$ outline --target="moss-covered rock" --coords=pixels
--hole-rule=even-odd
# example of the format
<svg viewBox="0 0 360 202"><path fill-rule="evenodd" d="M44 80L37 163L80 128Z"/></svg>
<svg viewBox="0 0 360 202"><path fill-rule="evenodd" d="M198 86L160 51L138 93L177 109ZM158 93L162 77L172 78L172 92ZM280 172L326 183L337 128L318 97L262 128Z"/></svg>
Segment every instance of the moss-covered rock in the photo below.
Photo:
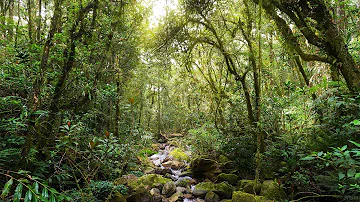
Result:
<svg viewBox="0 0 360 202"><path fill-rule="evenodd" d="M151 197L149 191L148 192L148 187L142 184L141 184L136 187L135 188L133 193L127 198L127 202L138 202L140 201L145 202L149 202L151 201Z"/></svg>
<svg viewBox="0 0 360 202"><path fill-rule="evenodd" d="M191 161L190 167L192 171L193 177L197 179L205 179L216 180L216 173L220 173L222 171L220 171L218 163L214 160L208 158L202 157L198 157Z"/></svg>
<svg viewBox="0 0 360 202"><path fill-rule="evenodd" d="M194 187L193 192L193 194L196 196L202 196L202 197L206 195L209 192L215 190L215 184L211 182L203 182L198 184Z"/></svg>
<svg viewBox="0 0 360 202"><path fill-rule="evenodd" d="M225 164L229 162L231 162L231 160L224 155L220 155L218 158L219 163L221 164Z"/></svg>
<svg viewBox="0 0 360 202"><path fill-rule="evenodd" d="M218 175L217 180L219 182L226 181L230 183L231 185L235 185L237 184L238 176L234 174L230 174L222 173Z"/></svg>
<svg viewBox="0 0 360 202"><path fill-rule="evenodd" d="M229 184L225 182L220 182L222 183L215 184L215 188L214 192L218 194L224 198L231 198L232 192L234 191L234 187Z"/></svg>
<svg viewBox="0 0 360 202"><path fill-rule="evenodd" d="M162 188L164 184L171 181L171 179L169 179L165 178L160 175L156 174L148 174L141 177L136 181L135 181L128 183L129 186L134 189L140 185L144 185L148 187L149 189L152 188Z"/></svg>
<svg viewBox="0 0 360 202"><path fill-rule="evenodd" d="M219 202L220 200L220 198L215 192L212 191L208 192L205 196L205 201L208 202Z"/></svg>
<svg viewBox="0 0 360 202"><path fill-rule="evenodd" d="M196 196L201 196L201 197L205 196L208 192L212 191L216 193L220 196L227 198L230 198L234 189L233 188L230 184L224 182L216 184L215 184L211 182L203 182L198 184L194 187L193 194Z"/></svg>
<svg viewBox="0 0 360 202"><path fill-rule="evenodd" d="M126 202L126 197L120 193L118 192L116 192L112 198L111 197L110 202Z"/></svg>
<svg viewBox="0 0 360 202"><path fill-rule="evenodd" d="M168 197L175 193L176 191L176 186L174 182L172 181L168 182L167 182L162 189L162 194L166 196L167 197Z"/></svg>
<svg viewBox="0 0 360 202"><path fill-rule="evenodd" d="M280 187L276 181L272 180L267 180L263 182L261 188L260 195L266 197L267 199L278 200L282 200L287 198L287 196L284 190Z"/></svg>
<svg viewBox="0 0 360 202"><path fill-rule="evenodd" d="M254 180L240 180L239 183L239 190L243 191L247 193L254 194L259 194L261 189L261 184L257 182Z"/></svg>
<svg viewBox="0 0 360 202"><path fill-rule="evenodd" d="M234 191L232 197L232 202L269 202L272 200L267 200L265 197L261 196L256 196L252 194L247 193L240 191Z"/></svg>
<svg viewBox="0 0 360 202"><path fill-rule="evenodd" d="M170 153L171 156L173 156L173 158L179 161L183 161L190 162L190 157L183 151L179 148L177 148L173 150Z"/></svg>
<svg viewBox="0 0 360 202"><path fill-rule="evenodd" d="M176 183L176 186L181 187L186 187L190 185L195 183L195 180L194 180L190 178L184 178L180 180L179 179Z"/></svg>

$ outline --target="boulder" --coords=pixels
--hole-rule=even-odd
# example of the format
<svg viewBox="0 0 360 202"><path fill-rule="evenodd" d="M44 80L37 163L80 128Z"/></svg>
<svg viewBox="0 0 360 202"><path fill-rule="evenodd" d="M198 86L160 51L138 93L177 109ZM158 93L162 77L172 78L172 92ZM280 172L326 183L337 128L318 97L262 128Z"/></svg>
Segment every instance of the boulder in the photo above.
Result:
<svg viewBox="0 0 360 202"><path fill-rule="evenodd" d="M150 194L148 190L148 187L142 184L141 184L137 186L132 193L127 199L127 202L140 202L138 201L147 202L151 202L151 198Z"/></svg>
<svg viewBox="0 0 360 202"><path fill-rule="evenodd" d="M175 160L181 161L185 161L188 162L190 161L190 157L183 151L179 148L177 148L173 150L170 152L170 154Z"/></svg>
<svg viewBox="0 0 360 202"><path fill-rule="evenodd" d="M115 181L114 179L114 185L126 185L136 182L138 179L138 177L132 174L128 174L130 175L124 175L119 178L118 177Z"/></svg>
<svg viewBox="0 0 360 202"><path fill-rule="evenodd" d="M234 189L233 188L232 186L227 183L223 182L221 183L215 184L211 182L203 182L196 185L193 190L193 194L196 196L200 196L201 197L205 196L208 192L212 191L221 196L225 198L231 198L232 193Z"/></svg>
<svg viewBox="0 0 360 202"><path fill-rule="evenodd" d="M239 190L243 191L250 194L257 194L257 196L260 192L261 188L261 184L257 182L254 180L240 180L239 183Z"/></svg>
<svg viewBox="0 0 360 202"><path fill-rule="evenodd" d="M160 175L156 174L148 174L141 177L136 181L129 182L128 184L132 189L136 189L137 186L143 185L149 188L157 188L161 189L166 183L171 181L171 179L169 179L165 178Z"/></svg>
<svg viewBox="0 0 360 202"><path fill-rule="evenodd" d="M175 193L176 191L176 186L174 182L173 181L169 181L171 182L168 182L164 185L161 193L167 197L168 197Z"/></svg>
<svg viewBox="0 0 360 202"><path fill-rule="evenodd" d="M214 183L210 182L203 182L201 183L200 183L196 185L195 186L192 192L193 194L193 195L202 197L206 195L209 192L214 190L215 188L215 187Z"/></svg>
<svg viewBox="0 0 360 202"><path fill-rule="evenodd" d="M216 161L214 160L202 157L197 157L192 161L190 165L190 169L192 170L193 177L196 179L205 179L216 180L215 174L218 173L220 173L220 170L218 165Z"/></svg>
<svg viewBox="0 0 360 202"><path fill-rule="evenodd" d="M176 187L176 192L186 193L184 192L186 192L186 188L184 187Z"/></svg>
<svg viewBox="0 0 360 202"><path fill-rule="evenodd" d="M162 197L160 193L160 190L157 188L152 188L150 191L150 193L152 200L150 201L154 202L158 202L162 201Z"/></svg>
<svg viewBox="0 0 360 202"><path fill-rule="evenodd" d="M271 200L267 200L265 197L261 196L256 196L252 194L247 193L240 191L234 191L232 197L232 202L271 202Z"/></svg>
<svg viewBox="0 0 360 202"><path fill-rule="evenodd" d="M196 183L194 179L188 178L184 178L182 179L181 179L176 182L176 186L182 187L186 187L192 184L195 184Z"/></svg>
<svg viewBox="0 0 360 202"><path fill-rule="evenodd" d="M170 168L166 168L156 167L154 171L156 175L157 174L162 175L166 175L167 173L172 174L172 172Z"/></svg>
<svg viewBox="0 0 360 202"><path fill-rule="evenodd" d="M192 199L195 197L191 194L185 193L187 194L183 194L183 197L187 199Z"/></svg>
<svg viewBox="0 0 360 202"><path fill-rule="evenodd" d="M212 191L208 192L205 196L205 201L208 202L218 202L220 201L220 197L215 193Z"/></svg>
<svg viewBox="0 0 360 202"><path fill-rule="evenodd" d="M222 183L215 184L215 188L214 192L218 194L220 196L224 198L231 198L232 194L233 190L234 192L234 187L229 184L225 182L220 182Z"/></svg>
<svg viewBox="0 0 360 202"><path fill-rule="evenodd" d="M185 167L186 165L182 162L175 160L171 161L169 161L162 163L162 166L166 168L170 168L176 170L178 170Z"/></svg>
<svg viewBox="0 0 360 202"><path fill-rule="evenodd" d="M170 195L172 196L168 198L168 202L175 202L179 200L183 195L181 192L176 192L172 195Z"/></svg>
<svg viewBox="0 0 360 202"><path fill-rule="evenodd" d="M110 202L126 202L126 197L121 194L122 193L116 192L112 198L111 197Z"/></svg>
<svg viewBox="0 0 360 202"><path fill-rule="evenodd" d="M236 185L237 184L238 176L234 174L230 174L222 173L218 175L217 180L219 182L227 181L228 182L232 185Z"/></svg>
<svg viewBox="0 0 360 202"><path fill-rule="evenodd" d="M285 189L282 189L276 181L272 180L265 180L262 184L261 188L260 195L263 196L268 199L277 200L282 200L287 198L287 196L284 190Z"/></svg>

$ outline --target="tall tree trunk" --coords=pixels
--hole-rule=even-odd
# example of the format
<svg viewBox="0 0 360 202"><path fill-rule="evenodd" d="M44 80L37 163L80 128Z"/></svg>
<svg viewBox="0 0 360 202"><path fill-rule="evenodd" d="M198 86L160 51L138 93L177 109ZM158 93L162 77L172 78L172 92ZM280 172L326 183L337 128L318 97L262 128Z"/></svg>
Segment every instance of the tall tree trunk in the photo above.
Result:
<svg viewBox="0 0 360 202"><path fill-rule="evenodd" d="M30 44L34 43L33 42L33 24L32 9L33 4L32 6L32 0L27 0L27 4L28 18L28 25L27 23L28 29L28 36Z"/></svg>

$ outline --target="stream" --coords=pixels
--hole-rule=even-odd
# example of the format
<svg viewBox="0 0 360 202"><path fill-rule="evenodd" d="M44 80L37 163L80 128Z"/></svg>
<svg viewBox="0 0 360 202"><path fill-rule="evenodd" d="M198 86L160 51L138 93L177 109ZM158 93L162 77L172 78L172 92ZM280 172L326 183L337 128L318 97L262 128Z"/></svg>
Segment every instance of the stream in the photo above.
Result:
<svg viewBox="0 0 360 202"><path fill-rule="evenodd" d="M183 172L186 171L186 167L188 166L188 163L184 163L184 165L179 167L182 167L180 168L174 168L174 166L163 166L168 162L172 162L173 160L170 154L170 152L176 148L176 147L165 144L167 143L162 143L160 146L160 150L155 154L149 157L151 161L156 167L158 173L166 173L165 175L161 174L165 177L170 178L177 184L181 181L187 178L190 183L191 181L191 185L186 188L182 197L184 202L200 202L205 201L192 195L192 192L195 186L196 180L187 175L182 175ZM181 201L181 199L180 198L175 201ZM179 188L178 186L177 189Z"/></svg>

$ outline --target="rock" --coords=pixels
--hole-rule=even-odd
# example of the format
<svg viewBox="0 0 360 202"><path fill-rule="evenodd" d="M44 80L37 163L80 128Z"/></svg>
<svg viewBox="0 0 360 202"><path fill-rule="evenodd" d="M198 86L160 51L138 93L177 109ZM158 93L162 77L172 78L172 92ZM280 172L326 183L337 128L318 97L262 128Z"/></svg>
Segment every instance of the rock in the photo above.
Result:
<svg viewBox="0 0 360 202"><path fill-rule="evenodd" d="M178 170L185 167L186 166L183 162L179 162L179 161L174 160L172 161L168 161L164 163L162 163L162 166L168 168L175 169L173 170Z"/></svg>
<svg viewBox="0 0 360 202"><path fill-rule="evenodd" d="M219 202L232 202L232 199L224 199Z"/></svg>
<svg viewBox="0 0 360 202"><path fill-rule="evenodd" d="M229 184L225 182L220 182L222 183L215 184L215 188L214 192L218 194L220 196L224 198L231 198L232 194L233 190L234 192L234 187Z"/></svg>
<svg viewBox="0 0 360 202"><path fill-rule="evenodd" d="M197 198L195 201L196 202L207 202L205 200Z"/></svg>
<svg viewBox="0 0 360 202"><path fill-rule="evenodd" d="M176 192L186 193L184 192L186 192L186 188L184 187L176 187Z"/></svg>
<svg viewBox="0 0 360 202"><path fill-rule="evenodd" d="M183 151L179 148L177 148L173 150L170 152L170 154L175 160L181 161L185 161L188 162L190 161L190 157Z"/></svg>
<svg viewBox="0 0 360 202"><path fill-rule="evenodd" d="M229 182L231 185L235 185L237 184L238 176L234 174L230 174L222 173L218 175L217 180L218 181L220 182L225 181Z"/></svg>
<svg viewBox="0 0 360 202"><path fill-rule="evenodd" d="M120 185L120 184L124 185L128 185L129 183L136 182L138 179L138 177L132 174L128 174L130 175L124 175L119 178L118 177L115 181L114 179L114 185Z"/></svg>
<svg viewBox="0 0 360 202"><path fill-rule="evenodd" d="M191 199L195 197L191 194L185 193L187 194L183 194L183 197L187 199Z"/></svg>
<svg viewBox="0 0 360 202"><path fill-rule="evenodd" d="M256 182L255 180L240 180L239 183L239 190L241 190L247 193L252 194L257 194L257 196L260 192L261 188L261 184Z"/></svg>
<svg viewBox="0 0 360 202"><path fill-rule="evenodd" d="M184 171L178 176L181 177L188 177L186 176L191 177L193 176L192 171Z"/></svg>
<svg viewBox="0 0 360 202"><path fill-rule="evenodd" d="M126 202L126 197L121 194L122 193L116 192L112 198L111 197L110 202Z"/></svg>
<svg viewBox="0 0 360 202"><path fill-rule="evenodd" d="M256 196L252 194L247 193L240 191L234 191L233 194L232 198L232 202L271 202L271 200L267 200L265 197L261 196Z"/></svg>
<svg viewBox="0 0 360 202"><path fill-rule="evenodd" d="M127 184L132 188L135 189L137 189L135 188L141 185L144 185L150 188L159 188L159 189L163 187L166 183L171 181L171 179L169 179L165 178L160 175L156 174L148 174L141 177L136 181L131 181L133 182Z"/></svg>
<svg viewBox="0 0 360 202"><path fill-rule="evenodd" d="M144 171L144 174L152 174L156 173L156 169L155 169L151 167L147 167Z"/></svg>
<svg viewBox="0 0 360 202"><path fill-rule="evenodd" d="M168 182L164 185L164 186L161 193L167 197L168 197L175 193L176 191L176 186L174 182L172 181Z"/></svg>
<svg viewBox="0 0 360 202"><path fill-rule="evenodd" d="M188 178L184 178L180 180L179 179L176 183L176 186L185 187L189 185L194 184L196 183L194 179Z"/></svg>
<svg viewBox="0 0 360 202"><path fill-rule="evenodd" d="M211 182L204 182L197 184L194 188L192 193L196 196L200 196L201 197L205 196L208 192L212 191L225 198L231 198L232 193L234 189L233 188L232 186L224 182L216 184L215 184Z"/></svg>
<svg viewBox="0 0 360 202"><path fill-rule="evenodd" d="M150 194L148 190L148 187L142 184L140 184L135 188L133 193L127 198L127 202L140 202L138 201L147 202L151 202L151 198Z"/></svg>
<svg viewBox="0 0 360 202"><path fill-rule="evenodd" d="M220 171L216 161L214 160L202 157L197 157L199 158L196 158L191 162L190 167L192 171L193 177L196 179L205 179L216 180L215 175L215 173L219 173Z"/></svg>
<svg viewBox="0 0 360 202"><path fill-rule="evenodd" d="M171 174L172 172L170 168L164 168L159 167L155 168L154 172L156 173L154 174L165 175L168 173Z"/></svg>
<svg viewBox="0 0 360 202"><path fill-rule="evenodd" d="M162 199L162 195L161 197L160 190L157 188L152 188L150 191L150 193L152 200L150 201L155 202L160 202Z"/></svg>
<svg viewBox="0 0 360 202"><path fill-rule="evenodd" d="M168 197L168 201L171 202L175 202L179 200L179 198L183 196L184 195L180 192L175 192L169 199Z"/></svg>
<svg viewBox="0 0 360 202"><path fill-rule="evenodd" d="M268 199L277 200L282 200L287 198L287 196L284 190L280 187L276 181L272 180L267 180L263 182L261 188L260 195L263 196Z"/></svg>
<svg viewBox="0 0 360 202"><path fill-rule="evenodd" d="M167 173L166 173L165 177L171 179L172 181L176 181L178 179L176 177L171 174Z"/></svg>
<svg viewBox="0 0 360 202"><path fill-rule="evenodd" d="M213 191L215 188L215 187L214 183L210 182L203 182L201 183L200 183L196 185L195 186L192 192L193 194L193 195L197 196L201 196L202 197L206 195L209 191Z"/></svg>
<svg viewBox="0 0 360 202"><path fill-rule="evenodd" d="M220 197L215 193L212 191L208 192L205 196L205 201L208 202L218 202L220 201Z"/></svg>
<svg viewBox="0 0 360 202"><path fill-rule="evenodd" d="M221 164L225 164L229 162L231 162L231 160L225 156L224 155L220 155L218 158L219 163Z"/></svg>

